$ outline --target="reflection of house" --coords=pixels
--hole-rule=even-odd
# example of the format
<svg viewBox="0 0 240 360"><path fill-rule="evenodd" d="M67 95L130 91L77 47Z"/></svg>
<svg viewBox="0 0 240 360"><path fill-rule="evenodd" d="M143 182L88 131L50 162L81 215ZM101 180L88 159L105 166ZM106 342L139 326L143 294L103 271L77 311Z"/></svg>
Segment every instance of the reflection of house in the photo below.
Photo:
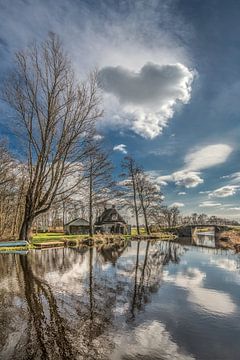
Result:
<svg viewBox="0 0 240 360"><path fill-rule="evenodd" d="M88 234L89 232L89 223L87 220L80 218L78 218L64 225L64 230L65 234L73 234L71 235L80 234Z"/></svg>
<svg viewBox="0 0 240 360"><path fill-rule="evenodd" d="M127 224L120 214L119 214L116 209L114 205L110 208L105 208L105 209L101 216L98 217L96 222L95 223L95 232L118 234L131 234L131 226Z"/></svg>

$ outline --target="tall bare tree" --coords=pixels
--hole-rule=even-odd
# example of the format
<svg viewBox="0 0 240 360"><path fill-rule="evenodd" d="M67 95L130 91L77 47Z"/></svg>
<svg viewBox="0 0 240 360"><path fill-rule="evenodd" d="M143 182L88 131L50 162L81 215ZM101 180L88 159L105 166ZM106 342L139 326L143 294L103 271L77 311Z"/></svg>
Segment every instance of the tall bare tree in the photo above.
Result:
<svg viewBox="0 0 240 360"><path fill-rule="evenodd" d="M113 196L114 184L115 184L112 177L113 165L109 159L109 155L106 151L102 149L101 144L93 139L93 140L88 143L84 165L85 171L86 182L88 190L88 197L89 219L89 233L92 237L94 233L94 210L96 210L99 205L104 204L110 200Z"/></svg>
<svg viewBox="0 0 240 360"><path fill-rule="evenodd" d="M146 174L143 170L137 174L136 185L137 193L140 201L141 207L141 211L144 218L145 225L146 231L149 236L150 233L149 221L153 208L162 201L162 194L160 190L158 185L153 183Z"/></svg>
<svg viewBox="0 0 240 360"><path fill-rule="evenodd" d="M4 100L15 110L20 127L22 131L21 136L26 154L26 160L28 168L28 184L25 202L25 209L19 238L29 240L31 226L34 220L38 215L48 211L56 197L68 192L75 187L75 183L64 184L64 180L74 172L75 164L82 161L84 140L92 130L96 119L102 114L99 108L99 100L97 89L96 74L91 74L87 80L83 82L77 81L69 59L65 53L58 37L51 33L42 45L34 45L16 54L16 67L12 75L5 84L2 95Z"/></svg>
<svg viewBox="0 0 240 360"><path fill-rule="evenodd" d="M134 212L135 216L137 231L138 236L140 234L139 219L139 212L140 208L138 199L137 190L137 180L138 176L141 171L140 167L139 167L134 159L130 156L126 156L123 161L122 164L122 168L124 172L120 175L125 179L123 182L123 186L124 190L123 192L123 196L125 200L125 204L130 210Z"/></svg>

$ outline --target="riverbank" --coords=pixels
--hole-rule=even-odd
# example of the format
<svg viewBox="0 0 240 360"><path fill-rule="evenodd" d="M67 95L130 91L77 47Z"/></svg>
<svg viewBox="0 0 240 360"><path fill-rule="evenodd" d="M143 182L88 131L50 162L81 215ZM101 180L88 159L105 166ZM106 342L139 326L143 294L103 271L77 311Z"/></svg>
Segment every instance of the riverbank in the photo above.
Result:
<svg viewBox="0 0 240 360"><path fill-rule="evenodd" d="M223 248L224 249L231 249L237 251L235 252L240 252L240 228L236 228L234 229L233 229L226 231L223 232L217 242L219 247Z"/></svg>
<svg viewBox="0 0 240 360"><path fill-rule="evenodd" d="M90 238L89 235L66 235L62 233L45 233L37 234L33 236L31 241L28 246L22 247L1 247L0 252L5 252L21 250L25 250L38 249L58 247L88 246L92 246L107 245L116 243L121 242L127 240L166 240L168 241L175 240L176 236L170 233L162 231L163 232L156 233L148 235L142 231L140 235L134 234L130 235L106 234L97 234Z"/></svg>

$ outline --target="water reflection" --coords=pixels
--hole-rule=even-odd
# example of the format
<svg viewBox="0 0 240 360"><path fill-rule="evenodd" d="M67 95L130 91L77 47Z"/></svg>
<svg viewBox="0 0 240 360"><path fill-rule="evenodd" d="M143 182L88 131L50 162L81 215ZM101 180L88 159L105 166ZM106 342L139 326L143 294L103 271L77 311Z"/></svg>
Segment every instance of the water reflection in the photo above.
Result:
<svg viewBox="0 0 240 360"><path fill-rule="evenodd" d="M216 358L221 359L227 354L221 347L217 350L210 349L207 355L201 343L207 344L213 337L211 330L218 328L220 319L225 319L225 326L235 336L239 330L239 300L237 294L240 285L237 256L224 252L217 255L216 250L186 246L170 242L156 242L136 241L96 248L72 248L31 251L27 256L15 255L0 255L0 359L174 359L209 359ZM228 359L235 359L234 354L237 347L224 334L226 340L231 348L228 352ZM219 339L223 336L221 326L217 332ZM204 338L206 332L209 340ZM201 322L204 315L205 323Z"/></svg>
<svg viewBox="0 0 240 360"><path fill-rule="evenodd" d="M206 232L197 232L193 237L192 241L194 245L201 246L209 247L214 248L216 247L215 238L215 232L213 231L210 231Z"/></svg>

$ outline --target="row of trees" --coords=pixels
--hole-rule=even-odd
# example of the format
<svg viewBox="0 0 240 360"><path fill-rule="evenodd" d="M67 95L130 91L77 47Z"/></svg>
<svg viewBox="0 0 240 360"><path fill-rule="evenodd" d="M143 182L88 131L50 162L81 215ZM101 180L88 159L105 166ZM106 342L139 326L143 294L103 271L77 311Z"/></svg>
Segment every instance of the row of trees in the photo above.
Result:
<svg viewBox="0 0 240 360"><path fill-rule="evenodd" d="M91 73L84 81L80 81L74 72L70 60L64 50L58 37L51 33L46 41L39 46L35 44L27 49L16 54L16 66L5 82L1 92L2 98L14 112L14 132L20 143L22 158L17 160L10 154L4 141L0 143L0 237L15 236L29 241L31 228L34 224L65 223L78 215L89 219L91 237L94 231L94 220L109 202L115 201L134 215L138 234L140 233L140 222L144 221L146 232L150 234L150 223L156 223L162 225L173 226L188 219L180 218L178 208L162 206L162 196L159 186L153 182L132 157L125 157L122 166L121 181L113 181L113 165L109 159L109 153L104 150L95 129L97 120L102 116L101 101L98 89L96 72Z"/></svg>
<svg viewBox="0 0 240 360"><path fill-rule="evenodd" d="M15 133L21 143L22 161L16 165L16 161L7 153L6 148L2 147L2 165L3 180L0 184L1 192L3 198L1 216L2 227L1 234L12 228L10 234L18 233L20 239L29 239L32 226L38 218L44 218L46 213L53 212L54 207L62 207L63 222L65 222L66 204L74 202L74 199L87 209L90 227L90 234L92 236L95 213L113 197L121 196L123 205L130 205L131 192L129 186L116 186L112 180L112 171L113 167L106 152L102 149L95 132L96 122L102 114L98 90L96 73L91 73L85 81L80 81L74 72L70 61L56 35L50 34L46 41L39 46L35 44L25 51L21 51L16 54L16 67L5 83L2 90L2 98L14 112L16 120L14 124ZM125 159L123 167L126 171L127 182L131 182L137 225L139 233L139 215L143 215L147 231L149 233L149 217L152 203L161 200L159 189L149 181L143 170L136 166L133 159ZM17 202L16 212L11 210Z"/></svg>

